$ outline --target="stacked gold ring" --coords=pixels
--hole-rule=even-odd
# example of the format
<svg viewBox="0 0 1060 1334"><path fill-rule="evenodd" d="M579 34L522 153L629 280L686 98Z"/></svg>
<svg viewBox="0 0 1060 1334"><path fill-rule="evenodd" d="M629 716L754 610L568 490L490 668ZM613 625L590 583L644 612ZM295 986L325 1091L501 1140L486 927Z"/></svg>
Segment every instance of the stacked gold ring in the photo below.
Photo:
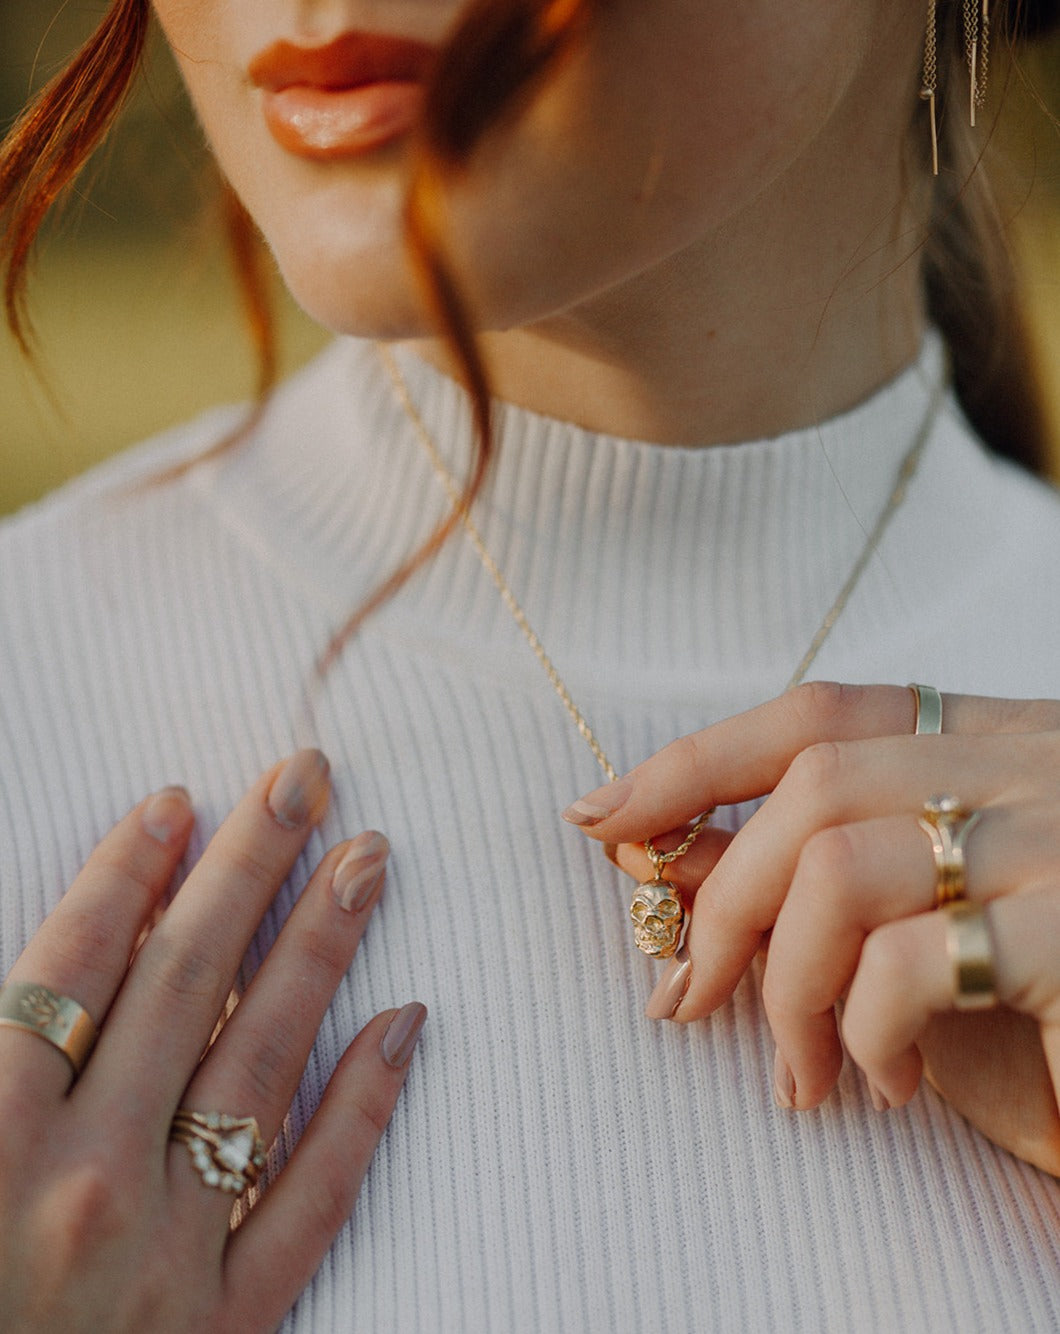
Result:
<svg viewBox="0 0 1060 1334"><path fill-rule="evenodd" d="M257 1181L266 1161L266 1150L257 1121L252 1117L237 1117L218 1112L200 1113L182 1107L175 1113L170 1132L170 1139L188 1146L193 1164L207 1186L238 1196Z"/></svg>
<svg viewBox="0 0 1060 1334"><path fill-rule="evenodd" d="M943 711L941 694L935 687L912 683L908 687L913 693L916 707L915 722L915 735L939 735L942 731Z"/></svg>
<svg viewBox="0 0 1060 1334"><path fill-rule="evenodd" d="M930 838L937 871L935 907L940 908L964 898L965 893L965 866L964 845L969 835L981 817L981 811L966 811L957 798L950 795L940 795L931 798L924 805L918 824Z"/></svg>
<svg viewBox="0 0 1060 1334"><path fill-rule="evenodd" d="M83 1070L98 1036L96 1025L84 1007L71 998L57 994L42 983L7 983L0 990L0 1025L25 1031L43 1039L62 1053L72 1067L76 1078Z"/></svg>

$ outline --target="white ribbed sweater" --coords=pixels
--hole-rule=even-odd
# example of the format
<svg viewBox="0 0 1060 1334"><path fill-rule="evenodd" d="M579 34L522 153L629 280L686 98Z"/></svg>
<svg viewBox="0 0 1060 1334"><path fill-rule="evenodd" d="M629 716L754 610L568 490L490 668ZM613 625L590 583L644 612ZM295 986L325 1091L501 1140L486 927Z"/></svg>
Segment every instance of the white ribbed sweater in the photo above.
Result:
<svg viewBox="0 0 1060 1334"><path fill-rule="evenodd" d="M234 417L221 412L117 460L0 527L0 946L5 970L104 830L140 796L167 781L187 783L197 803L199 848L256 773L307 740L327 751L336 777L332 813L259 936L259 958L323 847L372 825L387 831L394 849L386 896L324 1025L278 1159L301 1129L341 1048L376 1009L421 997L432 1012L406 1088L353 1218L284 1328L304 1332L654 1331L1053 1330L1060 1327L1060 1186L986 1142L927 1091L903 1111L876 1115L855 1071L816 1113L779 1112L771 1096L772 1048L753 978L712 1021L680 1028L641 1017L657 966L630 948L627 881L557 811L600 780L594 763L465 541L457 539L348 648L315 699L312 727L299 722L303 690L332 631L433 523L445 502L370 347L343 340L280 392L250 444L165 486L125 491L126 484L213 442ZM486 538L576 698L620 770L677 736L782 690L853 562L922 416L941 353L930 339L918 365L846 417L778 440L695 452L600 437L520 411L504 410L499 467L478 510ZM814 668L814 675L1016 695L1060 695L1060 509L1052 493L983 455L952 406L935 430L910 494ZM412 396L459 466L469 424L460 392L404 353Z"/></svg>

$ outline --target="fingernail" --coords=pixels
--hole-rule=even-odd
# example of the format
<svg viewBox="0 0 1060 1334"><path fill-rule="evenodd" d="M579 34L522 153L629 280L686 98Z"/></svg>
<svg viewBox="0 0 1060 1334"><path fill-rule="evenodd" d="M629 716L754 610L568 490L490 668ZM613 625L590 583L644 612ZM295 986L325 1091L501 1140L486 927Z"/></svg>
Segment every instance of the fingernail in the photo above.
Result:
<svg viewBox="0 0 1060 1334"><path fill-rule="evenodd" d="M333 873L332 890L336 900L343 909L353 912L360 911L366 907L382 877L390 850L388 841L382 834L375 831L367 831L354 839Z"/></svg>
<svg viewBox="0 0 1060 1334"><path fill-rule="evenodd" d="M267 803L278 823L286 829L295 829L309 822L315 823L323 816L329 790L329 764L322 751L307 748L289 758L276 777L268 794Z"/></svg>
<svg viewBox="0 0 1060 1334"><path fill-rule="evenodd" d="M647 1018L653 1020L668 1020L673 1018L687 992L691 978L691 960L683 948L670 962L660 978L647 1003L644 1014Z"/></svg>
<svg viewBox="0 0 1060 1334"><path fill-rule="evenodd" d="M427 1015L426 1007L418 1002L413 1002L400 1009L390 1022L381 1040L380 1051L385 1062L394 1069L401 1069L410 1059Z"/></svg>
<svg viewBox="0 0 1060 1334"><path fill-rule="evenodd" d="M778 1049L775 1054L774 1069L774 1087L775 1099L778 1106L784 1109L793 1109L795 1105L795 1083L793 1073Z"/></svg>
<svg viewBox="0 0 1060 1334"><path fill-rule="evenodd" d="M891 1105L889 1101L879 1088L870 1080L867 1082L873 1107L878 1112L885 1112L891 1109Z"/></svg>
<svg viewBox="0 0 1060 1334"><path fill-rule="evenodd" d="M191 799L186 789L178 784L160 790L151 797L142 811L142 827L149 836L161 844L167 846L183 833L192 818Z"/></svg>
<svg viewBox="0 0 1060 1334"><path fill-rule="evenodd" d="M582 827L592 827L614 814L625 804L633 790L632 778L624 777L602 787L577 800L562 813L562 818L569 823Z"/></svg>

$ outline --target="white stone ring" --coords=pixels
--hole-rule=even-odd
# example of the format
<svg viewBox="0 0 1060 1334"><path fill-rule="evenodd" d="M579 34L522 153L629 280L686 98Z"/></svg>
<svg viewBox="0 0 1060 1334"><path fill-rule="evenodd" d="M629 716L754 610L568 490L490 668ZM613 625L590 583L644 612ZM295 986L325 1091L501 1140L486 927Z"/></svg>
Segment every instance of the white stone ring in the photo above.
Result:
<svg viewBox="0 0 1060 1334"><path fill-rule="evenodd" d="M194 1166L207 1186L238 1196L256 1182L265 1164L266 1147L262 1139L257 1121L252 1117L240 1118L217 1112L200 1113L181 1108L174 1117L170 1132L170 1140L187 1144Z"/></svg>

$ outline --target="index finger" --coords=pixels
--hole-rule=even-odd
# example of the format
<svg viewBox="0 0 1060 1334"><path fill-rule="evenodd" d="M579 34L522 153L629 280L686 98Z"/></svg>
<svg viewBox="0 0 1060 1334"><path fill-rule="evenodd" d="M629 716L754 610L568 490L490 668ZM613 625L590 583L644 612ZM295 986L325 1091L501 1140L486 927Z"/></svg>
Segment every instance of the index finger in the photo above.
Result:
<svg viewBox="0 0 1060 1334"><path fill-rule="evenodd" d="M757 707L672 742L624 776L574 803L563 816L593 837L609 842L639 842L693 819L709 808L751 800L771 792L799 753L818 743L912 734L915 726L915 699L910 687L808 682ZM1060 704L1049 701L946 695L944 699L944 731L966 734L1060 729Z"/></svg>

